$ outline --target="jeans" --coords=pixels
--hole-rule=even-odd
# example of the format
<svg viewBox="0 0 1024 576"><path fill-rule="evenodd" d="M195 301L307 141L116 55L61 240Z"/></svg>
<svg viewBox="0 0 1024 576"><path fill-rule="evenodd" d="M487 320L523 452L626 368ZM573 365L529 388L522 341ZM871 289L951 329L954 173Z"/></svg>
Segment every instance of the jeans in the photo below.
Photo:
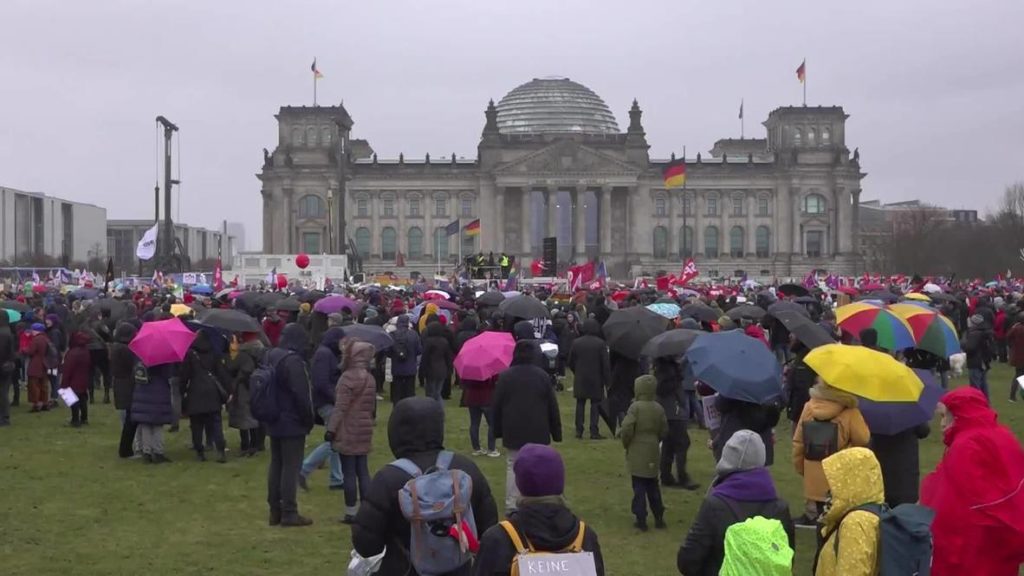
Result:
<svg viewBox="0 0 1024 576"><path fill-rule="evenodd" d="M493 452L495 449L495 432L491 423L491 407L469 406L470 421L469 434L472 447L474 451L478 451L480 447L479 431L481 423L481 419L486 419L488 427L487 443L488 451Z"/></svg>
<svg viewBox="0 0 1024 576"><path fill-rule="evenodd" d="M690 478L686 470L687 462L687 454L691 443L688 433L685 420L669 420L668 434L661 444L660 471L662 482L667 483L676 479L682 484L688 483ZM672 470L673 462L676 466L677 477L672 477Z"/></svg>
<svg viewBox="0 0 1024 576"><path fill-rule="evenodd" d="M370 477L368 469L368 455L346 455L342 454L340 458L344 477L344 498L346 507L345 514L354 516L359 502L366 498L370 483Z"/></svg>
<svg viewBox="0 0 1024 576"><path fill-rule="evenodd" d="M410 397L415 396L415 375L393 375L391 385L391 391L390 393L392 405L396 404L403 399Z"/></svg>
<svg viewBox="0 0 1024 576"><path fill-rule="evenodd" d="M782 344L777 344L772 347L772 351L775 356L777 360L780 364L784 364L788 362L792 354L788 344L784 343Z"/></svg>
<svg viewBox="0 0 1024 576"><path fill-rule="evenodd" d="M515 481L514 465L518 454L518 449L507 449L507 456L506 483L506 491L505 504L506 516L517 510L518 502L521 496Z"/></svg>
<svg viewBox="0 0 1024 576"><path fill-rule="evenodd" d="M647 506L649 503L651 511L656 519L662 518L665 510L663 503L659 484L657 478L645 478L632 476L632 486L633 490L632 511L638 520L646 521L647 515Z"/></svg>
<svg viewBox="0 0 1024 576"><path fill-rule="evenodd" d="M205 431L206 438L211 439L219 452L223 452L227 446L223 435L222 422L222 417L220 412L207 413L189 416L190 426L193 448L196 452L202 454L204 450L203 436Z"/></svg>
<svg viewBox="0 0 1024 576"><path fill-rule="evenodd" d="M428 378L426 381L426 396L434 399L440 402L442 401L442 390L444 383L443 378Z"/></svg>
<svg viewBox="0 0 1024 576"><path fill-rule="evenodd" d="M72 424L83 424L88 423L88 413L89 395L87 391L86 393L79 395L79 401L74 404L70 407Z"/></svg>
<svg viewBox="0 0 1024 576"><path fill-rule="evenodd" d="M1009 399L1016 401L1020 386L1017 381L1017 378L1024 376L1024 368L1015 368L1015 376L1011 381L1010 386ZM1024 392L1021 392L1021 395L1024 396Z"/></svg>
<svg viewBox="0 0 1024 576"><path fill-rule="evenodd" d="M582 438L584 431L584 416L588 399L582 398L576 398L575 423L576 435ZM599 435L599 417L600 401L591 399L590 400L589 432L591 437L595 437Z"/></svg>
<svg viewBox="0 0 1024 576"><path fill-rule="evenodd" d="M267 492L267 502L272 513L280 512L282 518L293 519L298 515L297 494L297 480L301 465L305 440L304 436L293 437L270 437L270 449L271 455L268 469Z"/></svg>
<svg viewBox="0 0 1024 576"><path fill-rule="evenodd" d="M969 368L968 371L970 386L982 391L987 398L989 398L989 392L987 378L987 370L980 368Z"/></svg>
<svg viewBox="0 0 1024 576"><path fill-rule="evenodd" d="M321 465L324 461L329 459L330 467L329 488L337 489L343 486L343 471L339 455L332 450L330 442L322 442L310 452L308 456L303 460L300 472L304 478L308 478L313 471ZM333 405L324 405L317 410L325 425L329 422L333 409Z"/></svg>
<svg viewBox="0 0 1024 576"><path fill-rule="evenodd" d="M140 436L142 448L142 453L150 455L162 455L164 452L164 447L162 439L163 430L161 425L138 423L138 429Z"/></svg>

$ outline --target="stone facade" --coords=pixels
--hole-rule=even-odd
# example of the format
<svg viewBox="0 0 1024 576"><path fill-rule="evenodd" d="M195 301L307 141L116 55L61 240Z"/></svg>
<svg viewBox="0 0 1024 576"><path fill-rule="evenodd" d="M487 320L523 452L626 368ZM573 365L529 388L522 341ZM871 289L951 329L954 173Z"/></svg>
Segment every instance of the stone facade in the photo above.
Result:
<svg viewBox="0 0 1024 576"><path fill-rule="evenodd" d="M847 275L861 272L857 235L862 173L857 152L851 155L845 141L846 115L841 107L780 107L765 120L766 139L720 139L709 154L688 157L685 189L665 189L661 174L667 160L650 159L639 105L634 100L627 131L610 130L603 116L598 129L548 122L533 130L528 120L503 131L499 116L503 104L488 106L476 158L378 159L366 141L351 139L352 120L344 107L282 107L278 115L279 141L273 152L265 151L264 169L259 173L264 204L263 249L266 253L339 252L342 237L363 256L366 270L429 273L439 266L448 269L458 253L490 252L512 254L526 263L540 255L542 237L557 236L561 263L601 258L614 277L676 269L691 254L704 274L727 277L741 270L752 276L799 276L814 268ZM482 231L477 238L444 235L444 227L458 218L462 227L479 217Z"/></svg>

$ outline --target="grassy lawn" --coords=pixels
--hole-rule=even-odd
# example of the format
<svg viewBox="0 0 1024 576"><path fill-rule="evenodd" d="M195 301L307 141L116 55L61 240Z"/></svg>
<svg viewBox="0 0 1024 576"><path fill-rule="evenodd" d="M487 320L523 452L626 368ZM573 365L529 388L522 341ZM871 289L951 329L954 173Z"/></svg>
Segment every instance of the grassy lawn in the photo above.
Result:
<svg viewBox="0 0 1024 576"><path fill-rule="evenodd" d="M112 407L96 404L86 429L66 428L67 409L35 416L16 408L11 428L0 429L0 554L3 574L173 574L177 575L344 574L350 548L349 529L336 522L342 511L342 494L326 490L326 470L314 473L309 494L300 494L300 509L316 521L309 529L280 530L266 526L265 469L267 454L244 460L231 459L228 464L197 463L189 449L188 425L184 422L180 433L164 435L172 465L144 466L140 460L120 460L116 455L120 424ZM618 441L576 441L572 436L572 394L562 392L560 398L566 440L559 446L568 467L567 496L573 509L598 531L609 575L675 574L675 554L698 508L703 492L664 490L669 529L641 534L634 530L629 509L631 493L621 445ZM777 430L777 462L771 472L794 512L802 508L801 483L788 461L790 429L787 422ZM1001 365L990 373L994 402L1002 420L1019 433L1024 429L1023 405L1012 405L1005 400L1012 371ZM704 432L690 430L695 443L690 452L691 474L706 487L714 466ZM468 413L453 402L449 406L447 447L468 454ZM390 461L385 424L391 405L384 401L375 435L371 472ZM503 499L505 461L486 457L478 459L500 503ZM813 532L800 530L796 574L809 574L813 545ZM922 471L930 471L942 454L941 434L935 432L921 446ZM318 440L323 428L317 428L306 442L311 447ZM236 431L228 431L229 447L238 448Z"/></svg>

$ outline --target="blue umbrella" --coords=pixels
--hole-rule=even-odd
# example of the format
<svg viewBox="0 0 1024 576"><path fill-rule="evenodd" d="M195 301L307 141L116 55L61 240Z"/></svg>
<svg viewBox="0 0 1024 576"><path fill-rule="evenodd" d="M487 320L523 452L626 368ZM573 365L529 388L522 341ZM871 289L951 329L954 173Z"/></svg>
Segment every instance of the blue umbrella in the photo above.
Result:
<svg viewBox="0 0 1024 576"><path fill-rule="evenodd" d="M417 322L426 305L431 302L423 302L412 309L409 313L410 319ZM445 317L449 322L451 319L451 313L447 310L441 309L437 309L437 315Z"/></svg>
<svg viewBox="0 0 1024 576"><path fill-rule="evenodd" d="M355 324L347 326L342 329L344 337L351 337L368 343L373 345L378 353L389 348L394 344L391 336L387 334L384 328L377 325Z"/></svg>
<svg viewBox="0 0 1024 576"><path fill-rule="evenodd" d="M931 371L915 369L915 373L924 385L920 398L913 402L878 402L861 398L857 399L859 408L872 433L887 435L893 435L917 426L931 420L940 399L946 391L936 381Z"/></svg>
<svg viewBox="0 0 1024 576"><path fill-rule="evenodd" d="M208 285L196 285L191 287L189 291L194 294L209 295L213 293L212 287Z"/></svg>
<svg viewBox="0 0 1024 576"><path fill-rule="evenodd" d="M716 390L721 396L735 400L759 404L763 404L778 397L781 393L781 367L773 355L761 341L750 337L739 331L701 334L685 354L695 378Z"/></svg>

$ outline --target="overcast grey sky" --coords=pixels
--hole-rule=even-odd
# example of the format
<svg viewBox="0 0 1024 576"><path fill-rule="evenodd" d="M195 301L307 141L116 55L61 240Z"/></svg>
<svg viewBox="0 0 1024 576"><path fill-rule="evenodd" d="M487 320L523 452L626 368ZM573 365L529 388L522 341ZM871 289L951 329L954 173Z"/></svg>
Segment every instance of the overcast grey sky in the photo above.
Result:
<svg viewBox="0 0 1024 576"><path fill-rule="evenodd" d="M261 148L276 145L275 113L280 105L311 103L311 61L315 56L325 77L319 83L320 104L343 101L355 120L354 136L368 139L381 156L444 154L475 155L486 102L535 77L562 74L588 86L605 99L624 129L631 99L639 99L653 157L709 150L716 138L739 136L738 105L744 97L747 136L763 136L762 120L777 106L801 103L795 68L807 57L808 105L843 105L848 113L847 145L861 148L865 199L920 199L952 207L983 208L994 205L1005 184L1024 178L1024 2L1017 0L782 1L599 0L326 1L4 0L0 13L5 24L0 43L0 184L103 205L111 218L151 218L156 161L153 117L161 113L181 126L182 221L214 228L223 219L244 221L253 248L259 234Z"/></svg>

